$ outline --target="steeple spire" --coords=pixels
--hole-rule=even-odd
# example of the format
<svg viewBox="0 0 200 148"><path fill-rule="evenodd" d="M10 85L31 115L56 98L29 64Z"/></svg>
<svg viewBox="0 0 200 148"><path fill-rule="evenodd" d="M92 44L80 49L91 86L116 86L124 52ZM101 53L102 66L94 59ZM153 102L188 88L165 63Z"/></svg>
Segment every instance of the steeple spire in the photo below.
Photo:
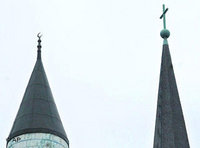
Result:
<svg viewBox="0 0 200 148"><path fill-rule="evenodd" d="M161 30L161 35L164 39L163 49L162 54L162 58L160 74L160 78L158 95L157 108L156 122L154 140L154 148L189 148L189 143L186 130L182 109L179 96L174 72L171 58L169 48L167 41L167 35L169 38L169 32L164 28L162 32ZM165 16L166 11L164 7L163 8L163 12L164 10L163 16Z"/></svg>

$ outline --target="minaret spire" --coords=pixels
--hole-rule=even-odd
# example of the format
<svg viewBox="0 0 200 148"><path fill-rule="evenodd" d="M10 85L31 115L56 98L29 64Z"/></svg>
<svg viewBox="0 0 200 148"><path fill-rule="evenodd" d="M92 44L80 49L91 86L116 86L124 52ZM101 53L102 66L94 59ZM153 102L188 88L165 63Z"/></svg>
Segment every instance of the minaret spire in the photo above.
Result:
<svg viewBox="0 0 200 148"><path fill-rule="evenodd" d="M20 106L16 117L7 140L7 148L19 148L40 147L44 148L48 147L61 148L69 148L69 141L66 134L60 117L56 106L46 74L44 68L41 58L41 35L40 33L36 36L39 38L38 41L37 51L38 53L36 62L25 92Z"/></svg>
<svg viewBox="0 0 200 148"><path fill-rule="evenodd" d="M161 36L164 40L162 55L161 67L160 72L160 78L158 96L157 107L156 122L154 140L154 144L153 148L190 148L186 129L183 113L180 100L178 91L174 72L171 58L170 53L169 47L167 42L167 38L168 38L170 34L169 32L166 28L165 15L168 9L165 9L165 7L163 4L163 13L161 17L159 18L163 18L164 28L161 32Z"/></svg>
<svg viewBox="0 0 200 148"><path fill-rule="evenodd" d="M41 44L41 40L42 34L40 33L37 34L38 39L38 43L37 48L38 48L37 53L38 51L37 58L37 59L41 59L41 48L42 48Z"/></svg>
<svg viewBox="0 0 200 148"><path fill-rule="evenodd" d="M165 9L165 5L163 3L163 13L160 17L160 19L163 19L163 29L160 33L161 36L164 40L163 44L168 44L167 39L170 35L170 31L167 29L166 28L166 14L168 10L168 9L169 8Z"/></svg>

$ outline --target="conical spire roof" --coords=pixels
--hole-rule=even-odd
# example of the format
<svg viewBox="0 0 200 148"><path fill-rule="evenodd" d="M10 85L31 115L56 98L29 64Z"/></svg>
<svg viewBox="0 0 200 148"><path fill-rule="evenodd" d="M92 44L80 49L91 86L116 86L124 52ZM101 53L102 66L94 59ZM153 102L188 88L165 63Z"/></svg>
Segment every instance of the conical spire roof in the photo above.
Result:
<svg viewBox="0 0 200 148"><path fill-rule="evenodd" d="M160 79L158 97L157 107L156 124L155 129L154 144L154 148L189 148L189 143L186 130L183 114L177 87L173 68L168 44L164 44L163 47L162 59L160 75Z"/></svg>
<svg viewBox="0 0 200 148"><path fill-rule="evenodd" d="M66 141L69 144L66 134L59 115L57 109L47 78L43 65L41 58L41 47L40 43L41 41L39 37L38 44L38 51L37 60L31 76L18 112L12 128L8 138L7 142L13 138L20 135L28 133L48 133L53 134L60 137Z"/></svg>
<svg viewBox="0 0 200 148"><path fill-rule="evenodd" d="M163 13L160 18L162 19L163 17L164 28L161 32L161 36L164 40L163 45L162 58L160 74L159 90L158 95L157 109L156 122L154 140L154 148L189 148L189 143L186 130L183 114L179 96L176 82L174 72L171 58L167 39L170 35L170 31L166 29L165 16L166 13L168 9L169 8L165 9L165 5L163 5Z"/></svg>

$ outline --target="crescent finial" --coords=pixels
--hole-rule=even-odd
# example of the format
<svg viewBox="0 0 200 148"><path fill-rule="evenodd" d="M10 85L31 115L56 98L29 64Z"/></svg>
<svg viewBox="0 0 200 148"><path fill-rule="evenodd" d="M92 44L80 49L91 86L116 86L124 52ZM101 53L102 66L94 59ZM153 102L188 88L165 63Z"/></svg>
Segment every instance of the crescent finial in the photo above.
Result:
<svg viewBox="0 0 200 148"><path fill-rule="evenodd" d="M42 36L42 34L40 32L37 34L37 36L40 40Z"/></svg>

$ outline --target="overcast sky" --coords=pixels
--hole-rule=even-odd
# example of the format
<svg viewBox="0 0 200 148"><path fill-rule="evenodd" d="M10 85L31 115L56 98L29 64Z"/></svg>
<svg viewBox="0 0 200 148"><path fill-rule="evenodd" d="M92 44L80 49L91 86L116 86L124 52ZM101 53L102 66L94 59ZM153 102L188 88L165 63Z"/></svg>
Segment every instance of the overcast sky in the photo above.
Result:
<svg viewBox="0 0 200 148"><path fill-rule="evenodd" d="M43 62L52 91L63 123L70 142L70 148L152 148L153 144L157 99L162 47L162 39L159 34L162 28L162 22L159 18L162 13L162 5L164 2L169 9L167 13L167 27L172 34L168 40L184 115L191 148L199 148L200 142L200 51L200 0L170 0L166 1L152 0L59 0L0 0L0 87L0 126L1 130L0 135L0 143L1 147L6 147L6 139L10 131L36 60L37 42L37 33L42 31L42 56Z"/></svg>

